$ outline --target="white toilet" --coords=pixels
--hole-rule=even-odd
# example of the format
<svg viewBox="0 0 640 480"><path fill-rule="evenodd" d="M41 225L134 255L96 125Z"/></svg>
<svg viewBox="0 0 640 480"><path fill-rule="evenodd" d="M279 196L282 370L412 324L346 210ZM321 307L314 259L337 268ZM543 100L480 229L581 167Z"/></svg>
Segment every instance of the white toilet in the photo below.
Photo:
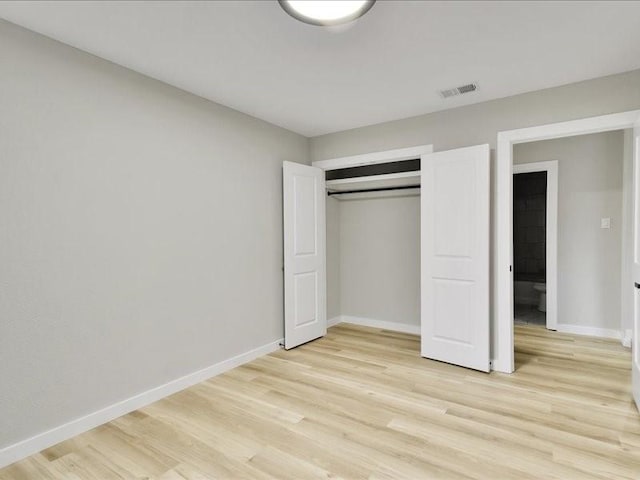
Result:
<svg viewBox="0 0 640 480"><path fill-rule="evenodd" d="M538 310L542 312L546 312L546 283L534 283L533 288L533 289L539 293Z"/></svg>

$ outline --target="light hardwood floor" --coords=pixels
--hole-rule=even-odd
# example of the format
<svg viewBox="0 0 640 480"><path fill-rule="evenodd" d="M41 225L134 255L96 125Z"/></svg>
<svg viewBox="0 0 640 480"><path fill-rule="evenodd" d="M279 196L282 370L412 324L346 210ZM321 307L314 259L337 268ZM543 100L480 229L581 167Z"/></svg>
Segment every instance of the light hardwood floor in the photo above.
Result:
<svg viewBox="0 0 640 480"><path fill-rule="evenodd" d="M293 350L276 352L146 407L40 453L0 471L0 479L96 479L127 478L184 479L244 478L447 479L593 479L640 478L640 418L630 397L630 354L618 342L550 332L540 327L516 326L517 368L515 375L485 374L420 358L417 336L343 324L331 328L326 337Z"/></svg>

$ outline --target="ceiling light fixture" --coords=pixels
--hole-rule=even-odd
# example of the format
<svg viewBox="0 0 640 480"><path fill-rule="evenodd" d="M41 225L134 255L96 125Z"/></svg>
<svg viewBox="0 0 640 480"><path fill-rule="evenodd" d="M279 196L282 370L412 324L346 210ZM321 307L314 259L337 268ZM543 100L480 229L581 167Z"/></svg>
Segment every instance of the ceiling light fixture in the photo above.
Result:
<svg viewBox="0 0 640 480"><path fill-rule="evenodd" d="M321 26L329 26L338 25L351 22L364 15L374 4L376 0L278 0L282 8L291 16L298 20L309 24Z"/></svg>

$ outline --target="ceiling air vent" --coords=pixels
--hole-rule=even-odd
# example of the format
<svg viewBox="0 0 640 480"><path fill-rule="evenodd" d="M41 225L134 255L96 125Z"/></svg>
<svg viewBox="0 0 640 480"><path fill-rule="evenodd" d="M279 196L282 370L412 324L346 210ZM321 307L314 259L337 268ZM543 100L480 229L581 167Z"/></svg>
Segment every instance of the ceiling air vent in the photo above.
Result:
<svg viewBox="0 0 640 480"><path fill-rule="evenodd" d="M468 84L464 85L454 88L439 91L442 98L447 98L459 95L473 92L477 90L477 84L473 83Z"/></svg>

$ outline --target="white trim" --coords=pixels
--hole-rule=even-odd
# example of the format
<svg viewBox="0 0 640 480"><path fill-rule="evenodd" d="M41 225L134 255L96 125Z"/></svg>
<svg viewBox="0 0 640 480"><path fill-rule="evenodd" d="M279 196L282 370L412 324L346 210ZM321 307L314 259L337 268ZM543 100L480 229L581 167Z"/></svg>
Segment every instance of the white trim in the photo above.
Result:
<svg viewBox="0 0 640 480"><path fill-rule="evenodd" d="M284 339L280 339L184 376L116 403L94 412L4 448L0 452L0 468L4 467L63 441L73 437L168 396L265 355L280 349Z"/></svg>
<svg viewBox="0 0 640 480"><path fill-rule="evenodd" d="M340 316L336 316L328 320L327 323L328 327L329 327L342 323L342 317Z"/></svg>
<svg viewBox="0 0 640 480"><path fill-rule="evenodd" d="M557 330L558 332L604 338L608 338L612 339L621 340L622 334L620 330L602 328L569 324L557 324Z"/></svg>
<svg viewBox="0 0 640 480"><path fill-rule="evenodd" d="M495 354L495 370L507 373L514 372L513 309L513 277L510 267L512 263L512 157L514 144L586 134L631 128L640 114L640 110L625 112L539 126L499 132L497 136L496 186L497 224L494 267L497 283L494 294L496 318L496 329L498 350Z"/></svg>
<svg viewBox="0 0 640 480"><path fill-rule="evenodd" d="M393 322L362 317L344 315L339 317L335 317L332 321L336 318L340 319L338 323L346 323L363 326L411 334L420 335L420 325Z"/></svg>
<svg viewBox="0 0 640 480"><path fill-rule="evenodd" d="M622 203L621 276L621 289L620 293L621 307L621 328L625 331L622 340L622 346L630 347L631 343L632 329L625 330L627 326L634 326L634 310L635 298L633 257L634 253L634 187L633 131L629 128L624 132L623 166Z"/></svg>
<svg viewBox="0 0 640 480"><path fill-rule="evenodd" d="M326 170L374 164L413 159L418 158L422 155L433 152L433 145L429 144L405 148L375 152L351 156L316 161L312 162L312 166Z"/></svg>
<svg viewBox="0 0 640 480"><path fill-rule="evenodd" d="M546 302L547 306L546 311L546 329L556 330L558 309L557 302L557 290L558 286L557 277L557 261L558 235L557 231L558 225L558 160L513 165L513 174L547 171L546 234Z"/></svg>

